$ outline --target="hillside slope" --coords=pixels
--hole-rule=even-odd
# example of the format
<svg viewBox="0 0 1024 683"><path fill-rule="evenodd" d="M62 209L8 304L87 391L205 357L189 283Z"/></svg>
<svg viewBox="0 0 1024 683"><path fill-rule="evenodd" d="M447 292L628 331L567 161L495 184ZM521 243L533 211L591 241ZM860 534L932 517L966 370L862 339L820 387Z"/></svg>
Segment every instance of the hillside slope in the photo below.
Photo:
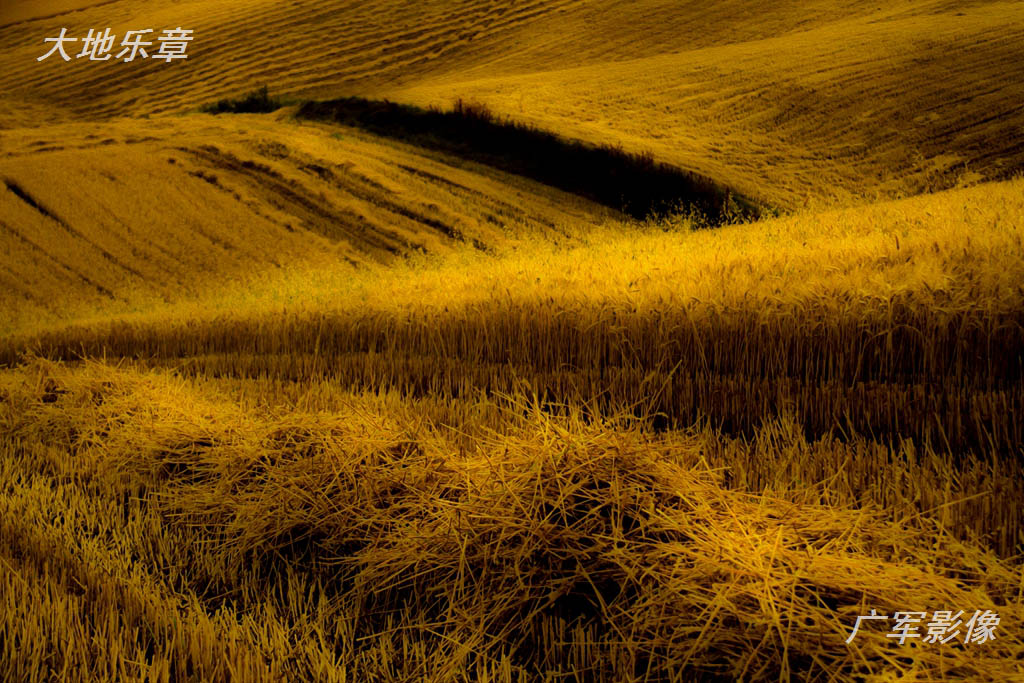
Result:
<svg viewBox="0 0 1024 683"><path fill-rule="evenodd" d="M1024 3L988 0L665 0L0 0L0 681L553 681L1024 680L1024 406ZM181 27L196 31L187 62L40 60L48 36ZM210 114L236 97L262 85L295 101L268 114ZM943 641L893 639L943 628L941 610L963 610ZM905 610L931 611L933 622L902 623ZM870 609L892 618L860 625Z"/></svg>
<svg viewBox="0 0 1024 683"><path fill-rule="evenodd" d="M595 225L565 246L542 238L492 256L466 245L433 262L422 260L353 269L344 264L286 268L246 285L231 284L178 300L177 305L150 305L129 316L114 315L41 330L24 329L0 342L0 363L15 364L23 351L34 350L52 358L127 357L176 367L186 362L190 373L215 377L268 378L290 382L329 380L341 386L394 390L404 396L455 397L515 394L525 384L545 401L603 411L646 410L659 415L662 428L707 419L728 433L749 433L768 417L794 412L810 438L843 433L869 434L881 442L942 443L959 452L1017 453L1022 436L1018 416L1024 405L1022 304L1024 275L1022 180L857 208L699 231Z"/></svg>
<svg viewBox="0 0 1024 683"><path fill-rule="evenodd" d="M169 303L233 283L264 280L268 272L314 265L383 263L416 252L437 253L463 243L489 251L523 235L564 234L575 225L606 213L604 209L536 183L481 168L460 168L407 147L351 131L252 115L220 117L200 116L91 124L59 124L48 127L0 131L0 264L0 331L72 317L88 310L128 311L147 303Z"/></svg>
<svg viewBox="0 0 1024 683"><path fill-rule="evenodd" d="M192 300L1 340L0 395L0 635L0 678L43 682L62 669L69 680L412 680L524 680L665 681L887 679L1003 681L1022 677L1020 554L1024 544L1022 460L1024 397L1024 179L862 207L702 231L596 227L566 248L542 239L495 256L465 245L436 261L284 268L254 282L213 289ZM996 614L1001 621L991 643L899 645L876 624L846 642L855 620L870 608L888 615L909 605ZM20 355L27 348L63 362Z"/></svg>
<svg viewBox="0 0 1024 683"><path fill-rule="evenodd" d="M1024 147L1020 143L1024 82L1011 76L1024 55L1024 8L1018 2L907 0L883 5L863 1L759 4L747 0L677 3L663 1L465 2L383 3L232 1L219 3L115 0L65 12L31 10L25 2L0 10L0 43L9 46L0 57L0 126L72 119L181 112L266 81L276 92L319 98L355 94L447 103L455 95L469 95L488 101L499 111L576 137L643 150L786 207L810 200L850 201L952 186L961 181L1003 178L1024 167ZM63 25L73 36L106 25L119 35L128 29L186 27L196 31L187 63L37 60Z"/></svg>
<svg viewBox="0 0 1024 683"><path fill-rule="evenodd" d="M483 101L493 109L572 137L623 143L627 148L649 150L658 158L704 173L744 192L792 208L820 200L844 203L920 193L984 179L1004 178L1024 168L1024 83L1015 67L1024 56L1024 4L990 3L983 6L922 12L892 11L810 24L800 30L764 39L676 51L643 58L526 75L454 82L443 80L404 91L400 97L418 104L444 103L457 96Z"/></svg>

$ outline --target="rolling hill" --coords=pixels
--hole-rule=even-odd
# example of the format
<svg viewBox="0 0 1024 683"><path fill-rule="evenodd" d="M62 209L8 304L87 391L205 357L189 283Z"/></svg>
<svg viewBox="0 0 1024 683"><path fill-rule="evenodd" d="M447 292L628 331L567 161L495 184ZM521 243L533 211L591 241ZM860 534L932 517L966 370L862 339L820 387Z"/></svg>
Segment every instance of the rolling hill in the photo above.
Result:
<svg viewBox="0 0 1024 683"><path fill-rule="evenodd" d="M868 2L773 3L769 9L749 2L479 2L375 3L243 1L145 3L119 0L94 4L67 3L45 11L36 3L15 3L0 12L0 87L5 102L0 124L177 113L265 82L276 92L304 98L357 94L423 103L447 103L458 95L487 101L497 111L572 137L623 145L706 175L784 207L813 203L849 203L1010 176L1024 161L1020 140L1022 84L1011 75L1024 47L1024 11L1017 2L946 2L906 0L881 6ZM115 31L188 27L196 32L187 62L165 63L35 60L64 25L72 35L108 25Z"/></svg>
<svg viewBox="0 0 1024 683"><path fill-rule="evenodd" d="M546 673L603 680L722 680L785 680L820 676L877 677L916 671L933 678L1000 681L1019 675L1020 547L1024 480L1020 465L1021 358L1024 197L1019 180L862 207L695 232L686 225L593 225L570 240L525 240L490 254L465 244L432 259L351 266L342 259L278 269L265 276L123 313L116 305L65 324L36 325L1 339L0 422L0 668L13 679L45 680L54 670L87 679L226 680L472 679L527 680ZM997 639L969 648L934 644L901 650L877 628L846 644L852 622L870 607L888 615L907 606L946 606L999 616Z"/></svg>
<svg viewBox="0 0 1024 683"><path fill-rule="evenodd" d="M233 282L257 280L271 271L340 261L352 265L382 262L413 253L440 253L462 243L488 251L522 238L551 234L565 238L580 220L595 220L609 211L571 195L482 167L463 169L434 155L349 130L342 134L324 126L290 124L255 115L217 118L194 114L183 122L169 118L96 124L70 123L20 131L0 131L4 154L0 159L0 240L6 256L0 265L2 328L68 318L72 311L95 309L128 311L146 301L169 303Z"/></svg>
<svg viewBox="0 0 1024 683"><path fill-rule="evenodd" d="M1019 680L1024 674L1024 330L1024 3L993 0L780 0L524 0L372 0L5 0L0 13L0 679L32 681L558 681ZM111 31L193 29L188 60L98 61L41 57L64 28L73 37L110 27ZM947 636L942 610L961 610L973 633L900 642L877 623L850 630L871 609L893 617L924 609L920 627ZM213 113L262 85L284 102L269 113Z"/></svg>

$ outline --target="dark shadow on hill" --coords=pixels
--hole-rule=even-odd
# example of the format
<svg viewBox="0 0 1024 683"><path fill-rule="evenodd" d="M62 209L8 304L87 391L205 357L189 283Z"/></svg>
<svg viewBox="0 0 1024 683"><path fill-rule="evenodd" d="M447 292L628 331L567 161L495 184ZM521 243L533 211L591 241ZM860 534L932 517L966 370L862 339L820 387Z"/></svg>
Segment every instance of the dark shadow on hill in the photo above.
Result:
<svg viewBox="0 0 1024 683"><path fill-rule="evenodd" d="M225 98L213 103L202 106L199 111L212 114L231 113L270 113L286 105L285 101L279 98L270 96L268 86L264 85L259 88L250 92L239 98Z"/></svg>
<svg viewBox="0 0 1024 683"><path fill-rule="evenodd" d="M758 218L769 212L767 208L716 183L709 178L655 160L650 153L632 154L619 147L594 145L564 138L549 132L493 115L485 105L457 101L452 111L426 109L404 104L350 97L333 100L307 102L298 109L297 117L334 122L483 164L537 181L586 198L639 219L677 213L694 216L697 224L712 225Z"/></svg>

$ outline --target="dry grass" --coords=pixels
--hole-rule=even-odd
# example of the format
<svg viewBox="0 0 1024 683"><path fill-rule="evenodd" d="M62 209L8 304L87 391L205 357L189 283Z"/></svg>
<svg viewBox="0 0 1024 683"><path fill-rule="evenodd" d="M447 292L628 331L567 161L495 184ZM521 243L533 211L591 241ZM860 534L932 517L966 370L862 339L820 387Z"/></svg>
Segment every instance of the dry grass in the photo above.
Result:
<svg viewBox="0 0 1024 683"><path fill-rule="evenodd" d="M996 681L1024 679L1024 512L1024 203L1021 64L1024 9L1002 0L720 2L450 2L11 0L0 4L0 427L0 680L647 681L741 680ZM286 101L354 96L435 108L458 102L464 116L535 127L574 142L674 165L796 214L701 232L684 212L637 224L549 186L348 127L299 122L294 110L215 117L195 110L268 81ZM173 64L35 60L61 25L77 36L89 29L194 28L189 61ZM846 645L855 618L870 611L997 611L996 640L981 645L897 643L870 625Z"/></svg>
<svg viewBox="0 0 1024 683"><path fill-rule="evenodd" d="M928 517L887 523L878 510L819 505L732 491L702 457L710 445L700 433L655 436L621 424L588 424L532 412L526 420L507 413L505 430L464 451L412 411L403 417L373 410L373 400L349 396L346 409L308 413L247 409L173 376L89 364L76 370L38 361L4 377L2 487L3 675L28 682L68 674L84 678L402 680L686 680L738 676L750 680L876 678L902 672L908 681L954 677L999 681L1018 674L1022 644L1010 626L1021 618L1020 569L955 539ZM877 630L844 644L854 616L876 609L995 609L1006 627L995 641L975 648L919 644L896 648Z"/></svg>
<svg viewBox="0 0 1024 683"><path fill-rule="evenodd" d="M30 347L54 357L140 358L134 369L90 362L66 367L39 358L3 373L0 391L0 472L3 677L28 680L77 679L640 680L866 678L1003 680L1020 674L1021 520L1021 492L1020 442L1021 181L876 206L695 233L670 223L627 231L597 229L564 247L516 241L494 257L470 250L378 267L314 266L131 315L83 319L69 327L26 328L3 339L8 360ZM982 647L895 645L879 631L843 643L855 617L870 610L994 609L1002 619L997 640ZM145 370L152 364L178 367L174 374Z"/></svg>
<svg viewBox="0 0 1024 683"><path fill-rule="evenodd" d="M30 348L54 358L114 357L122 367L91 361L63 365L34 357L3 373L0 400L3 614L4 676L32 681L67 674L81 679L576 680L1005 679L1020 675L1023 518L1011 502L1024 498L1021 449L1022 180L874 206L694 232L683 222L595 228L562 246L519 239L492 256L471 249L368 268L318 264L128 316L105 314L64 327L25 328L3 340L7 360ZM996 640L983 646L895 645L880 628L844 643L856 616L871 610L993 610L1001 616Z"/></svg>
<svg viewBox="0 0 1024 683"><path fill-rule="evenodd" d="M397 389L407 395L460 396L475 389L514 394L523 381L547 403L585 405L608 413L634 406L643 414L660 414L664 426L685 426L704 416L729 433L749 434L765 419L789 411L812 437L861 434L894 444L904 437L945 450L1016 454L1020 445L1022 309L1021 181L874 207L775 220L707 233L642 229L623 234L595 229L585 247L524 246L498 257L465 252L438 265L414 261L382 269L297 271L256 288L223 289L206 299L135 316L84 321L72 327L10 337L4 345L4 359L12 364L23 349L34 349L49 357L102 356L145 358L211 375L299 380L322 375L347 386Z"/></svg>

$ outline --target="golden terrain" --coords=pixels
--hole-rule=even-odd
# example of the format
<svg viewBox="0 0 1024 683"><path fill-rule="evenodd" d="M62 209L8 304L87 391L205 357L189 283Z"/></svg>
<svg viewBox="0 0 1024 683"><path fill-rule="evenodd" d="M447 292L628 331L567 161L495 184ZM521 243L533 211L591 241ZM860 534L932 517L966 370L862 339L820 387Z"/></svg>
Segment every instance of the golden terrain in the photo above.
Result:
<svg viewBox="0 0 1024 683"><path fill-rule="evenodd" d="M720 680L1012 680L1024 676L1024 514L1024 178L1024 88L1016 70L1024 49L1021 3L977 2L725 2L381 2L11 1L0 8L0 454L0 680L661 681ZM295 99L355 95L446 107L458 96L487 104L495 113L576 139L615 145L699 172L784 210L778 218L699 231L681 214L640 221L527 179L350 128L275 113L210 116L197 107L263 83ZM79 35L91 27L196 29L185 64L35 61L62 26ZM993 610L1002 620L988 643L896 643L872 623L845 644L855 618L870 611Z"/></svg>
<svg viewBox="0 0 1024 683"><path fill-rule="evenodd" d="M5 92L0 121L13 125L80 117L155 115L180 111L266 83L275 91L303 98L357 94L447 105L456 94L484 101L496 110L574 137L652 151L657 157L704 173L771 202L790 207L915 193L954 185L958 180L1002 179L1021 167L1024 85L1009 66L1020 62L1024 48L1024 9L1019 2L931 0L778 2L766 7L743 0L677 3L664 0L507 2L451 1L347 3L334 0L223 0L212 7L206 0L115 0L52 16L49 2L16 2L0 10L0 92ZM63 25L72 33L109 25L113 30L191 28L196 34L187 64L36 61Z"/></svg>
<svg viewBox="0 0 1024 683"><path fill-rule="evenodd" d="M217 118L194 114L186 118L95 124L70 123L38 128L1 131L0 183L0 237L7 255L0 272L4 287L0 297L5 314L0 331L70 318L86 310L135 310L147 302L165 303L195 297L231 283L262 279L267 271L291 270L318 263L364 264L389 261L402 254L442 251L461 244L492 250L522 235L564 234L568 227L593 218L596 207L535 183L478 169L464 171L399 145L389 145L355 131L340 132L322 126L281 124L276 118L250 115Z"/></svg>

